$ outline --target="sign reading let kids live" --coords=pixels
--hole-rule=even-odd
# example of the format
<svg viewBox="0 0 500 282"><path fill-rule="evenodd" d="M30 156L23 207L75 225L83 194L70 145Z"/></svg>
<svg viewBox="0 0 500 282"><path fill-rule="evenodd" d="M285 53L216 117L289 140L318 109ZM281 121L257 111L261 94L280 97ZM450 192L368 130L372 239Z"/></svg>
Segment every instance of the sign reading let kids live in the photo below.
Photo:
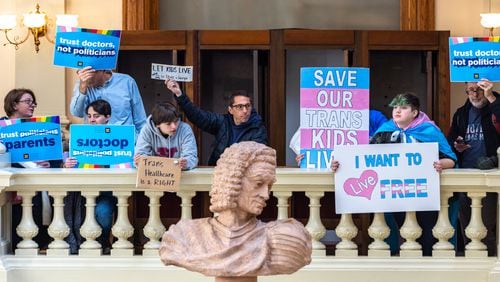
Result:
<svg viewBox="0 0 500 282"><path fill-rule="evenodd" d="M335 174L335 196L336 212L340 214L348 213L388 212L407 211L417 211L440 210L440 187L439 174L434 168L432 163L438 159L438 143L408 143L406 144L388 144L345 146L337 146L335 153L335 159L339 161L340 166Z"/></svg>
<svg viewBox="0 0 500 282"><path fill-rule="evenodd" d="M331 155L336 146L345 144L354 145L368 143L369 133L369 68L319 68L301 68L300 89L300 146L304 159L301 163L301 167L310 168L329 168Z"/></svg>
<svg viewBox="0 0 500 282"><path fill-rule="evenodd" d="M11 162L16 163L21 162L55 160L62 159L62 143L59 116L42 116L23 119L0 120L0 140L5 146L7 150L11 155Z"/></svg>

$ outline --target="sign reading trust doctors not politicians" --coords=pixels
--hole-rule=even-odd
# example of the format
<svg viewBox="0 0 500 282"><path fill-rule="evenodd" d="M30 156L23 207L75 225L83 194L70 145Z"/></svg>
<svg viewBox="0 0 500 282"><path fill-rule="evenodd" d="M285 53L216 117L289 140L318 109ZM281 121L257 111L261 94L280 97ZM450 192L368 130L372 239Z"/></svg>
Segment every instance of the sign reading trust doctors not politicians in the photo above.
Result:
<svg viewBox="0 0 500 282"><path fill-rule="evenodd" d="M300 149L305 158L301 161L300 168L325 168L330 167L330 161L332 153L336 146L346 144L350 145L367 144L369 140L369 68L332 68L312 67L310 68L301 68L300 85Z"/></svg>
<svg viewBox="0 0 500 282"><path fill-rule="evenodd" d="M117 61L120 42L121 30L102 30L83 28L57 26L57 30L54 51L54 65L80 69L90 65L97 70L108 70L115 69Z"/></svg>
<svg viewBox="0 0 500 282"><path fill-rule="evenodd" d="M0 140L5 146L7 150L11 155L11 162L16 163L20 162L35 161L57 160L62 159L62 142L59 116L41 116L32 118L20 119L0 120Z"/></svg>
<svg viewBox="0 0 500 282"><path fill-rule="evenodd" d="M453 82L465 82L478 81L483 78L492 81L500 81L500 39L499 35L494 37L449 37L450 73L450 80Z"/></svg>
<svg viewBox="0 0 500 282"><path fill-rule="evenodd" d="M440 183L439 174L432 165L439 157L437 143L416 143L396 144L384 144L349 146L338 146L335 151L335 159L339 161L339 167L335 174L335 198L336 214L348 213L394 212L405 211L427 211L440 209Z"/></svg>
<svg viewBox="0 0 500 282"><path fill-rule="evenodd" d="M78 162L78 167L83 168L116 167L132 167L133 162L135 138L135 127L132 125L98 125L76 124L70 126L70 156L75 158Z"/></svg>

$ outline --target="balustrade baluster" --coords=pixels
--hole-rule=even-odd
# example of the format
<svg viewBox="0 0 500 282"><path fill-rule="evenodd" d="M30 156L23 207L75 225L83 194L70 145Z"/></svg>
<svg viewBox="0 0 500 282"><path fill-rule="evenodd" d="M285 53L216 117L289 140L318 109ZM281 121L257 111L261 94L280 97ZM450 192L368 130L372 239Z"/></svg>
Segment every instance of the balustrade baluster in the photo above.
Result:
<svg viewBox="0 0 500 282"><path fill-rule="evenodd" d="M448 207L449 209L448 200L454 194L451 192L441 192L441 207L436 224L432 230L433 236L439 240L433 246L433 256L440 256L453 257L455 256L454 247L449 241L450 238L454 236L455 230L451 224L450 225Z"/></svg>
<svg viewBox="0 0 500 282"><path fill-rule="evenodd" d="M163 195L164 191L146 191L145 195L149 197L149 217L147 222L143 230L145 236L150 239L144 246L143 255L148 256L158 256L158 250L160 246L160 240L163 234L167 230L164 226L161 221L160 214L160 199Z"/></svg>
<svg viewBox="0 0 500 282"><path fill-rule="evenodd" d="M126 239L132 236L134 232L134 228L130 223L128 216L128 198L133 192L113 192L113 195L118 198L118 213L116 222L112 228L112 235L119 239L112 245L111 255L114 256L115 255L132 256L134 251L133 248L133 244Z"/></svg>
<svg viewBox="0 0 500 282"><path fill-rule="evenodd" d="M422 256L422 248L421 244L415 241L422 235L422 228L420 227L416 218L416 212L412 211L413 212L406 212L405 219L403 225L400 229L400 233L402 238L406 240L400 247L401 251L400 252L400 256Z"/></svg>
<svg viewBox="0 0 500 282"><path fill-rule="evenodd" d="M289 218L288 211L289 204L288 203L288 199L292 196L292 192L283 192L273 191L272 193L277 199L277 205L278 211L277 218L278 220L285 219Z"/></svg>
<svg viewBox="0 0 500 282"><path fill-rule="evenodd" d="M18 192L18 195L22 197L22 218L20 224L16 228L16 232L23 240L17 244L15 252L16 255L38 255L38 244L32 239L38 234L39 228L35 223L33 218L32 209L32 200L35 195L35 191L31 192Z"/></svg>
<svg viewBox="0 0 500 282"><path fill-rule="evenodd" d="M99 192L95 191L90 192L82 191L82 196L86 197L86 205L85 203L86 210L85 219L80 229L80 234L86 239L80 246L79 255L88 256L97 256L101 254L101 244L95 240L102 234L102 229L96 220L95 216L96 198L99 194Z"/></svg>
<svg viewBox="0 0 500 282"><path fill-rule="evenodd" d="M320 214L320 206L321 208L320 199L324 196L324 192L306 192L305 194L310 200L309 208L310 214L307 225L305 227L311 235L312 239L312 248L313 250L312 255L317 256L326 256L326 248L324 244L319 241L326 233L326 229L321 221Z"/></svg>
<svg viewBox="0 0 500 282"><path fill-rule="evenodd" d="M353 222L352 218L352 214L342 214L340 221L338 225L335 230L336 234L341 240L336 246L336 256L358 256L358 247L352 240L358 234L358 229Z"/></svg>
<svg viewBox="0 0 500 282"><path fill-rule="evenodd" d="M48 246L47 255L69 255L69 244L63 240L68 236L70 232L70 228L65 221L64 216L64 204L63 200L67 193L68 192L51 192L50 195L54 198L53 207L54 215L51 223L48 228L48 234L54 239Z"/></svg>
<svg viewBox="0 0 500 282"><path fill-rule="evenodd" d="M384 216L384 213L375 213L372 223L368 229L368 235L375 240L367 247L369 248L368 255L371 256L390 256L390 248L388 244L384 241L390 234L390 229L386 223Z"/></svg>
<svg viewBox="0 0 500 282"><path fill-rule="evenodd" d="M181 199L181 219L192 219L192 199L196 194L196 192L192 191L180 191L176 193Z"/></svg>
<svg viewBox="0 0 500 282"><path fill-rule="evenodd" d="M466 235L471 241L465 247L465 255L468 257L483 257L487 256L487 248L485 244L481 240L485 238L487 234L487 230L482 220L482 213L481 209L482 207L481 200L486 196L486 192L468 192L467 194L471 199L471 218L469 223L465 230Z"/></svg>

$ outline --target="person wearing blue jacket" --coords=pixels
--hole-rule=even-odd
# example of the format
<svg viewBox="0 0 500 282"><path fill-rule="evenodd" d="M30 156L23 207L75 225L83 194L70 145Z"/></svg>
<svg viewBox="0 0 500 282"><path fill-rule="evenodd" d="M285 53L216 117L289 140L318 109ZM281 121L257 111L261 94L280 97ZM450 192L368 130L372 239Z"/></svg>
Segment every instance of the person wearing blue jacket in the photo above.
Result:
<svg viewBox="0 0 500 282"><path fill-rule="evenodd" d="M245 91L236 91L231 95L228 107L228 113L224 114L215 113L202 110L191 102L187 96L183 94L177 81L171 80L166 80L165 83L168 89L175 94L175 99L186 115L190 122L191 122L201 129L215 136L214 147L213 151L208 161L208 165L214 166L225 149L235 143L246 141L253 141L267 145L267 132L261 117L252 106L251 99Z"/></svg>
<svg viewBox="0 0 500 282"><path fill-rule="evenodd" d="M187 170L195 168L198 164L197 149L196 141L192 130L190 126L180 120L180 115L175 106L167 102L163 102L155 105L150 116L147 119L146 123L139 134L135 148L135 155L134 159L136 166L141 156L156 156L172 158L178 158L179 164L183 170Z"/></svg>

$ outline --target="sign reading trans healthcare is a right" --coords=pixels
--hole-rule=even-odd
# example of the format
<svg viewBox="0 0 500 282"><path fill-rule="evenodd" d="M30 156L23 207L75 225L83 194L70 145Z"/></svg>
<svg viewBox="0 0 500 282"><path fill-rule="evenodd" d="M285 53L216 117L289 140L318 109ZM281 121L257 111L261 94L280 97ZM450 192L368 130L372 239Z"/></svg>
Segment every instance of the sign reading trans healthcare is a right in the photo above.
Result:
<svg viewBox="0 0 500 282"><path fill-rule="evenodd" d="M493 37L449 37L450 61L450 80L453 82L459 82L478 81L483 78L485 78L491 81L500 81L500 37L497 36Z"/></svg>

